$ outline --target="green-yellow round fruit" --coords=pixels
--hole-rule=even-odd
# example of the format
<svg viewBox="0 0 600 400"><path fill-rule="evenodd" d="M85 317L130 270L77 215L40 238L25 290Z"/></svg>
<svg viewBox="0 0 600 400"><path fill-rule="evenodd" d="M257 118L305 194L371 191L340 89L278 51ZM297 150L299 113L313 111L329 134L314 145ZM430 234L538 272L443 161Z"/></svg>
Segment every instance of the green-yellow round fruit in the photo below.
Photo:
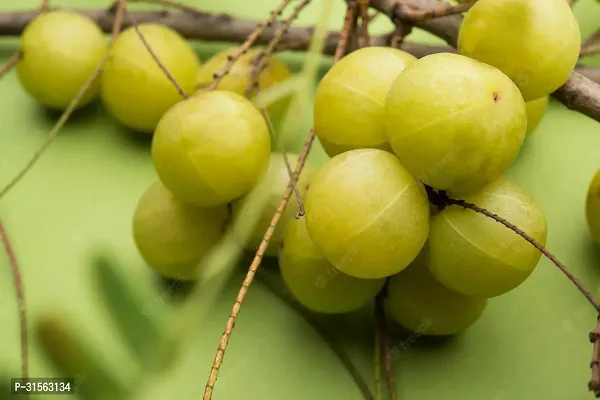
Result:
<svg viewBox="0 0 600 400"><path fill-rule="evenodd" d="M600 168L594 176L589 186L586 205L586 214L589 227L592 236L597 243L600 243Z"/></svg>
<svg viewBox="0 0 600 400"><path fill-rule="evenodd" d="M167 111L158 124L152 143L152 157L155 168L162 182L182 201L204 207L229 203L249 193L263 175L268 165L271 147L269 129L260 111L253 106L251 102L242 96L232 92L218 90L197 94L177 104Z"/></svg>
<svg viewBox="0 0 600 400"><path fill-rule="evenodd" d="M548 95L564 84L573 70L578 59L581 45L580 28L566 0L479 0L467 13L460 27L458 41L459 53L497 67L512 79L520 89L526 101L537 99Z"/></svg>
<svg viewBox="0 0 600 400"><path fill-rule="evenodd" d="M549 101L549 97L545 95L545 97L527 102L526 101L526 106L528 123L527 128L526 135L528 135L534 131L541 121L544 115Z"/></svg>
<svg viewBox="0 0 600 400"><path fill-rule="evenodd" d="M332 157L345 151L360 148L374 148L391 150L384 132L384 116L386 96L394 80L407 66L417 60L414 56L399 50L387 47L365 47L350 53L331 68L320 82L315 96L314 113L314 125L316 134L326 152Z"/></svg>
<svg viewBox="0 0 600 400"><path fill-rule="evenodd" d="M108 48L106 40L100 28L89 18L79 13L67 11L53 11L43 13L34 18L26 27L20 38L19 48L23 58L17 63L16 70L21 83L26 91L40 103L52 109L63 110L69 105L106 55ZM77 107L82 107L88 104L98 96L100 89L100 77L98 77L84 94Z"/></svg>
<svg viewBox="0 0 600 400"><path fill-rule="evenodd" d="M252 49L242 56L235 62L227 75L221 80L215 89L231 91L239 94L245 96L247 89L251 83L253 70L255 69L255 62L261 53L261 49ZM258 80L258 87L259 91L263 91L290 78L293 74L284 63L273 57L268 57L266 61L266 66L260 74ZM235 48L226 50L215 55L203 64L197 75L197 89L202 90L209 85L214 79L214 74L220 71L228 62L228 57L236 53L240 49ZM289 102L289 96L279 100L268 107L269 116L275 122L280 119L285 112Z"/></svg>
<svg viewBox="0 0 600 400"><path fill-rule="evenodd" d="M269 226L272 218L279 206L282 197L289 183L289 174L284 160L283 153L272 153L270 159L267 175L262 179L269 180L271 194L251 237L245 244L246 249L252 251L258 250L265 233ZM283 230L288 221L293 219L299 208L297 200L296 193L292 193L289 202L274 231L265 254L268 256L276 256L280 246L282 238ZM296 187L302 200L304 199L311 179L314 174L314 172L310 166L305 166L296 184ZM247 199L247 196L232 203L233 217L235 219L239 213ZM293 172L298 161L298 156L293 154L286 153L292 171Z"/></svg>
<svg viewBox="0 0 600 400"><path fill-rule="evenodd" d="M166 111L183 98L149 52L134 28L130 27L122 32L115 42L111 51L111 57L104 69L102 81L102 97L106 110L120 123L132 130L147 133L152 133L160 119ZM147 23L138 26L145 40L166 69L185 93L192 94L200 61L189 43L175 31L164 25Z"/></svg>
<svg viewBox="0 0 600 400"><path fill-rule="evenodd" d="M405 168L420 181L434 188L460 194L475 192L504 173L519 152L526 132L527 118L524 100L513 82L498 69L460 55L445 53L439 53L419 59L400 74L391 87L386 101L385 130L393 150Z"/></svg>
<svg viewBox="0 0 600 400"><path fill-rule="evenodd" d="M375 279L394 275L406 267L418 255L426 240L429 229L429 207L428 200L419 182L410 175L393 154L378 149L359 149L346 152L331 158L314 176L309 188L305 204L307 225L310 236L329 262L342 272L358 278Z"/></svg>
<svg viewBox="0 0 600 400"><path fill-rule="evenodd" d="M457 334L466 330L478 320L487 306L487 299L465 296L450 290L436 280L429 271L427 265L427 254L424 250L408 268L390 278L385 306L390 319L398 323L409 330L427 336L444 336Z"/></svg>
<svg viewBox="0 0 600 400"><path fill-rule="evenodd" d="M162 276L175 279L186 280L195 280L197 273L197 267L204 256L221 240L228 218L228 212L225 206L206 208L193 207L180 202L158 181L152 185L144 192L137 205L133 220L133 231L134 239L140 253L149 266Z"/></svg>
<svg viewBox="0 0 600 400"><path fill-rule="evenodd" d="M541 253L521 236L490 218L474 211L454 206L446 208L432 218L428 243L428 267L437 280L452 290L465 295L489 298L501 295L517 287L529 277L538 263ZM487 186L477 193L463 198L467 201L498 215L522 230L542 245L546 243L547 225L544 213L534 199L517 183L501 178Z"/></svg>
<svg viewBox="0 0 600 400"><path fill-rule="evenodd" d="M338 270L326 260L321 252L311 239L306 228L305 218L290 220L285 229L283 246L279 255L280 269L284 283L297 300L307 308L320 313L342 313L354 311L362 307L372 300L381 289L385 281L384 279L361 279L350 276Z"/></svg>

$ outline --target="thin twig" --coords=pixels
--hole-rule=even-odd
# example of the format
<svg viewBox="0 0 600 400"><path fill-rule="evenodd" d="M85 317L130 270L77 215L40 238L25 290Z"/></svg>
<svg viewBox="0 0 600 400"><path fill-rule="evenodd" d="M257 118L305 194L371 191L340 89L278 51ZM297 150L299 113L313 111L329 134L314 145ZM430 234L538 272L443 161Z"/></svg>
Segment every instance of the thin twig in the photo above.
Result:
<svg viewBox="0 0 600 400"><path fill-rule="evenodd" d="M50 131L41 147L36 152L25 166L0 192L0 200L13 188L19 183L32 168L50 146L60 131L79 104L85 94L100 75L106 62L108 61L110 49L94 70L80 88L79 90ZM117 10L117 17L115 17L114 23L121 26L123 13ZM125 7L127 1L122 0L118 3L120 8ZM119 33L119 29L116 28L111 31ZM111 43L111 48L114 41L114 39ZM117 18L121 15L121 19Z"/></svg>
<svg viewBox="0 0 600 400"><path fill-rule="evenodd" d="M208 91L213 90L217 87L222 79L227 75L234 64L241 56L245 54L267 27L271 26L276 19L283 11L292 0L283 0L280 5L271 12L265 23L258 24L255 30L249 35L244 43L240 47L236 53L228 56L227 62L224 67L213 75L213 80L207 88Z"/></svg>
<svg viewBox="0 0 600 400"><path fill-rule="evenodd" d="M596 54L600 52L600 44L591 44L589 45L581 48L580 53L580 57L588 56Z"/></svg>
<svg viewBox="0 0 600 400"><path fill-rule="evenodd" d="M394 378L392 370L389 331L387 319L384 309L384 301L387 294L387 287L384 287L376 297L375 302L375 312L380 339L380 349L381 351L380 356L383 361L385 374L388 387L389 397L390 400L397 400Z"/></svg>
<svg viewBox="0 0 600 400"><path fill-rule="evenodd" d="M542 245L536 240L521 229L498 215L474 204L460 199L449 198L445 192L437 192L430 187L426 186L427 193L431 201L442 208L451 205L455 205L478 213L490 218L516 233L532 245L555 265L577 288L585 297L590 304L599 312L600 309L593 297L563 263L561 262Z"/></svg>
<svg viewBox="0 0 600 400"><path fill-rule="evenodd" d="M147 41L139 29L137 21L134 18L130 13L126 13L132 24L138 36L142 42L144 46L148 52L152 57L158 66L163 72L167 78L173 85L177 89L178 93L184 98L188 100L189 96L183 89L172 75L160 60Z"/></svg>
<svg viewBox="0 0 600 400"><path fill-rule="evenodd" d="M592 44L600 40L600 30L597 30L588 37L582 44L582 48L587 47Z"/></svg>
<svg viewBox="0 0 600 400"><path fill-rule="evenodd" d="M205 389L203 400L211 400L218 373L223 360L225 351L239 312L248 292L250 286L262 261L263 257L271 239L275 229L292 195L294 186L303 169L315 138L315 130L311 129L301 152L292 178L288 184L277 209L273 216L250 266L238 293L227 322L226 327L222 335ZM343 54L343 49L346 45L349 32L352 28L351 23L345 23L336 52L335 62L339 61ZM353 20L347 16L352 14L349 9L346 14L346 21Z"/></svg>
<svg viewBox="0 0 600 400"><path fill-rule="evenodd" d="M2 220L0 220L0 236L6 253L8 257L13 277L19 311L20 329L21 364L21 372L22 378L28 378L28 343L27 320L27 316L26 303L24 293L22 276L17 258Z"/></svg>
<svg viewBox="0 0 600 400"><path fill-rule="evenodd" d="M588 389L593 392L596 398L600 397L600 315L595 329L589 334L589 339L593 346L593 350L592 357L590 365L591 371L591 378L588 384Z"/></svg>
<svg viewBox="0 0 600 400"><path fill-rule="evenodd" d="M122 27L122 23L124 15L126 11L127 0L118 0L116 4L117 4L115 16L115 22L112 29L112 38L113 44L119 35Z"/></svg>
<svg viewBox="0 0 600 400"><path fill-rule="evenodd" d="M379 325L377 320L375 321L374 338L374 376L375 398L377 400L382 400L381 377L381 343L379 331Z"/></svg>
<svg viewBox="0 0 600 400"><path fill-rule="evenodd" d="M370 46L370 38L368 29L368 25L370 21L368 10L369 8L369 0L359 0L359 7L361 19L361 23L363 42L363 46L366 47Z"/></svg>
<svg viewBox="0 0 600 400"><path fill-rule="evenodd" d="M18 62L21 58L21 53L17 51L7 60L5 64L0 67L0 78L1 78L9 72Z"/></svg>
<svg viewBox="0 0 600 400"><path fill-rule="evenodd" d="M358 5L355 1L349 1L347 9L344 20L344 25L341 32L339 41L338 45L334 54L334 63L338 62L344 55L347 47L349 37L353 27L353 21L354 23Z"/></svg>
<svg viewBox="0 0 600 400"><path fill-rule="evenodd" d="M324 341L336 355L349 373L361 392L365 400L376 400L370 390L368 385L340 344L327 328L320 323L313 313L312 313L305 308L282 286L278 280L278 276L273 273L260 270L257 273L257 277L269 290L283 301L303 318L321 337Z"/></svg>
<svg viewBox="0 0 600 400"><path fill-rule="evenodd" d="M284 162L288 175L290 179L289 182L292 183L293 190L298 206L298 211L295 216L296 220L297 219L305 215L305 211L302 199L297 186L297 179L294 178L294 172L290 165L289 159L285 151L282 152ZM275 139L276 133L273 123L266 108L261 108L261 110L269 128L270 133L272 138Z"/></svg>
<svg viewBox="0 0 600 400"><path fill-rule="evenodd" d="M404 17L411 21L422 21L430 19L439 18L451 15L460 14L469 10L475 3L475 0L470 2L460 3L456 5L452 5L442 6L437 8L422 10L413 10L407 7L402 10Z"/></svg>

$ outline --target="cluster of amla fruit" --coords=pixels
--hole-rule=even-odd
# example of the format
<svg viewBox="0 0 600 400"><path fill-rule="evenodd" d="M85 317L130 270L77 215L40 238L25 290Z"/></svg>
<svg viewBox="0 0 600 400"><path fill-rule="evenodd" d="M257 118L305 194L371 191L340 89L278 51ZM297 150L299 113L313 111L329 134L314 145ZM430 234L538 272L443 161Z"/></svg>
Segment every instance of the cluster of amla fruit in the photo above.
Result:
<svg viewBox="0 0 600 400"><path fill-rule="evenodd" d="M565 82L576 62L580 44L578 26L565 0L479 0L466 15L459 36L459 54L438 54L419 59L393 48L368 47L351 53L334 66L319 84L315 99L314 124L320 142L331 157L316 173L306 167L297 186L306 203L306 217L292 218L298 204L290 203L266 254L278 255L283 280L298 301L314 311L325 313L350 312L367 304L389 280L388 315L404 326L415 331L426 317L432 322L425 335L448 335L464 331L480 317L489 299L504 294L524 282L541 258L537 250L515 233L480 214L453 207L438 210L429 203L424 184L492 211L512 222L543 245L546 239L546 218L532 197L519 185L501 178L520 150L524 138L537 125L545 109L548 95ZM193 280L200 260L215 245L249 193L267 176L273 177L272 200L249 248L256 249L289 179L282 155L271 152L269 128L260 111L244 96L257 52L243 56L213 92L203 90L232 53L221 53L201 66L196 54L179 34L162 25L144 24L138 27L158 58L190 98L183 100L132 28L125 30L114 44L101 78L85 98L88 102L99 95L110 115L132 130L153 133L152 158L159 180L142 195L135 212L133 226L135 242L147 263L162 276ZM23 59L18 70L23 86L43 104L63 109L108 50L98 26L81 15L54 11L35 18L22 36ZM272 58L259 78L259 90L287 78L291 72ZM269 110L275 116L287 106L284 101ZM292 166L297 159L289 154Z"/></svg>
<svg viewBox="0 0 600 400"><path fill-rule="evenodd" d="M341 312L368 303L387 278L389 282L386 308L391 318L411 330L418 330L425 318L432 321L424 335L446 335L458 333L472 325L484 311L487 301L515 289L531 275L542 254L516 233L484 215L457 207L436 208L430 205L424 185L498 214L544 246L548 232L545 216L535 199L516 183L502 177L517 156L525 138L538 124L549 94L566 82L578 58L580 43L579 27L565 0L479 0L466 14L459 33L458 54L442 53L418 59L401 51L389 48L370 47L357 50L344 58L324 76L315 94L314 125L318 138L331 159L315 173L306 196L306 219L287 224L280 263L284 280L299 300L320 312ZM316 270L314 259L321 259L315 279L300 278L307 269ZM339 287L331 277L343 276L346 289ZM541 47L552 48L552 52L540 53Z"/></svg>

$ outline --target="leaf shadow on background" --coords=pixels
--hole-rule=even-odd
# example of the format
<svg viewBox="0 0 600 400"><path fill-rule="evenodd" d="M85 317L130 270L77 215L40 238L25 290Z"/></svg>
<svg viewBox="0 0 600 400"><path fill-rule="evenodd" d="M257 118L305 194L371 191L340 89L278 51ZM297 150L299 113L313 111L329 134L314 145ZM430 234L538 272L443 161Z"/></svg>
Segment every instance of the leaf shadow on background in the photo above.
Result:
<svg viewBox="0 0 600 400"><path fill-rule="evenodd" d="M98 286L104 305L126 345L135 355L140 363L146 362L163 334L159 320L145 311L143 300L135 295L135 290L118 272L119 268L113 261L103 256L95 256L93 262L96 278L95 282Z"/></svg>
<svg viewBox="0 0 600 400"><path fill-rule="evenodd" d="M92 348L74 334L74 330L64 322L58 314L46 314L38 319L35 324L33 333L36 341L41 347L42 353L53 366L59 375L76 377L75 393L83 400L121 400L127 398L129 389L121 383Z"/></svg>

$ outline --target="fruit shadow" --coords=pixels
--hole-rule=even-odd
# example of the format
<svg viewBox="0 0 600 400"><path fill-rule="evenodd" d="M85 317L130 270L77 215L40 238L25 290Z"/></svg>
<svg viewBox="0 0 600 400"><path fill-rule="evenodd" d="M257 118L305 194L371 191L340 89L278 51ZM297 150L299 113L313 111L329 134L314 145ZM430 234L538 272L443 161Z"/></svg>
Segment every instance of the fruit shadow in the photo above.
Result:
<svg viewBox="0 0 600 400"><path fill-rule="evenodd" d="M594 260L592 264L594 266L588 272L593 275L596 285L600 282L600 245L593 240L590 235L586 235L584 239L581 240L581 251L583 255L587 258Z"/></svg>

